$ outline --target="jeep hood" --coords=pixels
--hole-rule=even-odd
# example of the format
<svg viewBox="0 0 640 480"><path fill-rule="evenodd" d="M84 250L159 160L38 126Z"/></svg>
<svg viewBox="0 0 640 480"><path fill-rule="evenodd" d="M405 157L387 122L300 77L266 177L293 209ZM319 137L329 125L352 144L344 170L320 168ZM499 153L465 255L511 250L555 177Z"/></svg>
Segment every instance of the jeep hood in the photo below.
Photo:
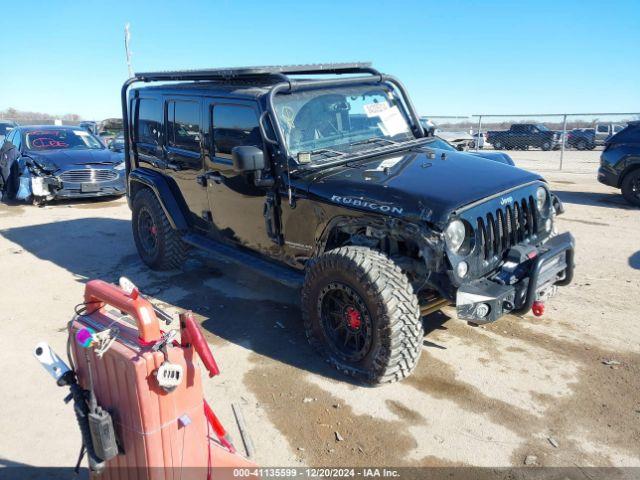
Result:
<svg viewBox="0 0 640 480"><path fill-rule="evenodd" d="M501 192L535 181L543 180L538 175L512 166L465 153L421 147L407 152L397 153L349 163L317 173L309 179L306 187L310 196L347 207L374 213L391 215L413 221L422 220L443 226L453 211L471 203Z"/></svg>

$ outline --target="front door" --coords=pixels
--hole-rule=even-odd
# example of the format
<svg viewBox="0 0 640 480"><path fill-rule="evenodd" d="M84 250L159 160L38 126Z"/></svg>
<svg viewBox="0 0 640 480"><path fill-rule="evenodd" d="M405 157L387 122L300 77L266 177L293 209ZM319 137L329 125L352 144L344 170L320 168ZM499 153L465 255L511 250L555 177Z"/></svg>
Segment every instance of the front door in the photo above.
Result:
<svg viewBox="0 0 640 480"><path fill-rule="evenodd" d="M231 151L236 146L257 146L267 153L260 133L257 106L254 102L237 100L221 99L210 103L208 111L209 121L209 157L205 165L206 170L206 180L209 203L215 234L227 240L255 251L275 256L281 249L268 234L265 218L265 207L270 215L275 209L267 188L255 186L253 174L242 174L234 171Z"/></svg>

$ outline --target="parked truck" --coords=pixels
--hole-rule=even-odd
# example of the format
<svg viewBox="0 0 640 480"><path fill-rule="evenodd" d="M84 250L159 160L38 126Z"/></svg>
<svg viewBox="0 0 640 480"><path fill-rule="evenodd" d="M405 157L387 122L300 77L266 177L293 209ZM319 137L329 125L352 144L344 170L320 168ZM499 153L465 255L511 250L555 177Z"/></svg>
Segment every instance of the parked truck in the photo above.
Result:
<svg viewBox="0 0 640 480"><path fill-rule="evenodd" d="M619 132L626 126L624 125L609 123L597 123L595 126L595 138L594 140L596 145L604 145L605 143L610 137Z"/></svg>
<svg viewBox="0 0 640 480"><path fill-rule="evenodd" d="M505 150L518 149L539 148L546 151L559 148L561 144L561 135L549 129L541 124L512 124L509 130L505 131L488 131L486 135L486 141L492 145L494 149L500 150L507 149Z"/></svg>

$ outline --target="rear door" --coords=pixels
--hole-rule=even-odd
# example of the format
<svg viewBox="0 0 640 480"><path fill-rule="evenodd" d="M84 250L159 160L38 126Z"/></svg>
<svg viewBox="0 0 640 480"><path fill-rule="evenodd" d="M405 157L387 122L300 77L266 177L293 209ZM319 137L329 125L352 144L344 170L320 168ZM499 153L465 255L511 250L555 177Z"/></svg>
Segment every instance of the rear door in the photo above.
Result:
<svg viewBox="0 0 640 480"><path fill-rule="evenodd" d="M189 221L195 227L206 230L208 226L207 219L208 205L206 189L199 182L198 177L203 173L203 163L202 144L203 140L202 115L202 100L199 98L177 97L165 97L164 106L165 123L164 172L175 184L176 190L182 197L189 212Z"/></svg>
<svg viewBox="0 0 640 480"><path fill-rule="evenodd" d="M528 145L529 127L528 125L516 125L518 124L512 126L510 136L510 147L520 147Z"/></svg>

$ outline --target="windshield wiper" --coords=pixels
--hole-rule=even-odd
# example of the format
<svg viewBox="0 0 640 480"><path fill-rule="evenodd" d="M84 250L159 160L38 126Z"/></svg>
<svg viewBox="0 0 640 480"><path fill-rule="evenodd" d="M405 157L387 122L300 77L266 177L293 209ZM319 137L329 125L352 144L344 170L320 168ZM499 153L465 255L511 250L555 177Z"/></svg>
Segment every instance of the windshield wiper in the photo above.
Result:
<svg viewBox="0 0 640 480"><path fill-rule="evenodd" d="M349 146L354 146L370 144L377 143L383 143L387 145L394 145L398 144L398 142L390 139L377 137L378 138L371 138L359 141L354 142L349 144Z"/></svg>
<svg viewBox="0 0 640 480"><path fill-rule="evenodd" d="M336 157L345 155L345 152L336 151L331 149L322 148L320 149L314 150L310 152L310 155L313 156L317 155L321 155L325 157Z"/></svg>
<svg viewBox="0 0 640 480"><path fill-rule="evenodd" d="M319 168L324 168L335 165L345 163L349 163L361 160L382 154L399 152L409 148L413 148L423 144L430 140L430 138L421 137L402 142L398 142L386 139L369 139L362 142L372 143L372 141L381 140L385 141L385 145L379 146L359 152L343 152L327 149L320 149L312 151L311 155L317 154L326 156L324 162L316 164L311 163L298 167L303 170Z"/></svg>

